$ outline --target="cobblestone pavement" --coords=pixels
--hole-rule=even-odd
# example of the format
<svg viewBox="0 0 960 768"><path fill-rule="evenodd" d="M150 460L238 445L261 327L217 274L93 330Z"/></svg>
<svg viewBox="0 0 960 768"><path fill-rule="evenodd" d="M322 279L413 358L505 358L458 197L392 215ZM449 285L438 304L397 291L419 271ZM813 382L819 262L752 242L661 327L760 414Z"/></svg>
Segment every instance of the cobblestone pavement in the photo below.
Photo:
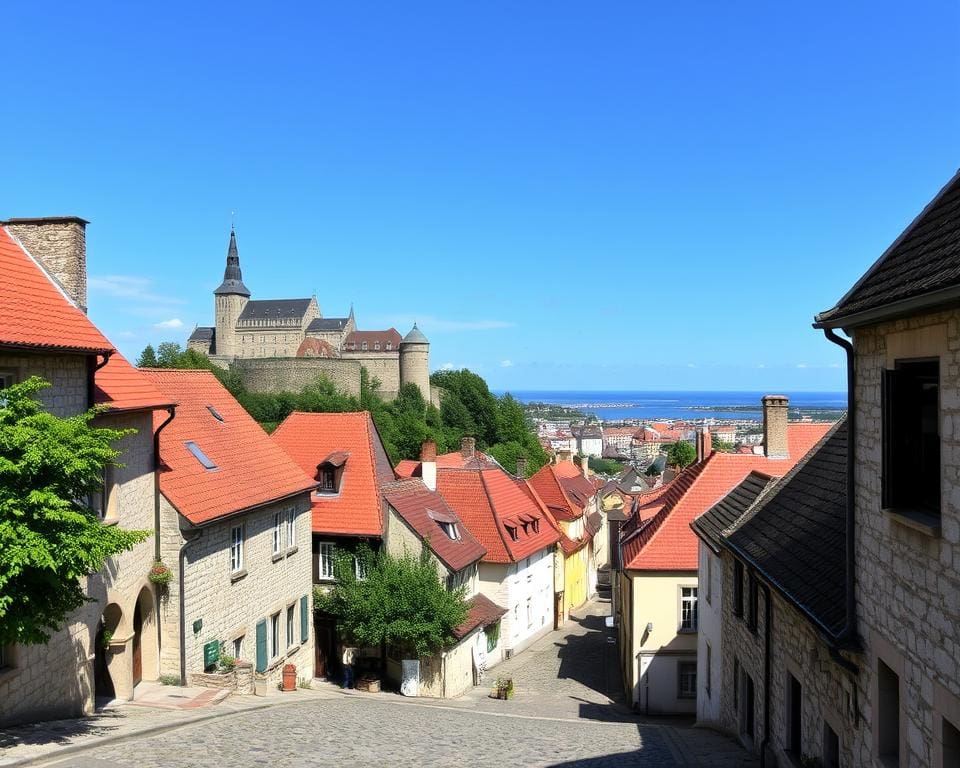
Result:
<svg viewBox="0 0 960 768"><path fill-rule="evenodd" d="M608 643L602 617L609 609L609 602L593 601L561 630L547 635L518 656L490 671L489 680L508 675L514 678L517 698L507 702L490 699L486 684L455 701L409 700L394 694L342 693L331 688L298 692L295 697L276 700L259 709L225 709L217 719L190 722L154 735L135 735L42 763L79 768L191 768L214 765L249 766L462 766L575 766L585 768L702 766L712 768L755 765L731 740L707 730L693 728L685 721L640 719L622 704L615 645Z"/></svg>

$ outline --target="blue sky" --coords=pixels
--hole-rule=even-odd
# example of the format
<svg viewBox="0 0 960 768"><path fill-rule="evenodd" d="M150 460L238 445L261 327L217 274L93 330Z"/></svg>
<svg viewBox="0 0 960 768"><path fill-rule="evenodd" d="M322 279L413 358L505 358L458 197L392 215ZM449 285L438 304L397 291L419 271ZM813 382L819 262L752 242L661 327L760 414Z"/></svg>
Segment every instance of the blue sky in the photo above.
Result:
<svg viewBox="0 0 960 768"><path fill-rule="evenodd" d="M431 366L471 367L498 389L842 389L841 352L810 327L813 313L831 307L957 169L960 11L956 3L551 3L167 3L17 4L5 13L3 146L5 181L0 190L0 216L75 214L87 218L91 316L124 353L134 357L147 342L185 339L193 325L213 323L212 291L221 279L233 209L245 281L257 299L317 295L324 315L344 315L353 302L361 329L395 326L404 334L416 318L432 342Z"/></svg>

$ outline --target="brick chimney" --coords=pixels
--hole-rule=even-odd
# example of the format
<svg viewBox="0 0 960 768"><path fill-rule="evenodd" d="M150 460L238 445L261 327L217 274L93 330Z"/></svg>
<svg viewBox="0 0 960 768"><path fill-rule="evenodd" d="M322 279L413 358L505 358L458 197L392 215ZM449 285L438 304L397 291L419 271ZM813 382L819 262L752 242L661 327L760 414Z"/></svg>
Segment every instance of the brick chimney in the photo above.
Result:
<svg viewBox="0 0 960 768"><path fill-rule="evenodd" d="M710 456L713 451L712 444L712 436L707 425L697 430L695 443L696 451L696 462L699 463L706 460Z"/></svg>
<svg viewBox="0 0 960 768"><path fill-rule="evenodd" d="M466 460L472 459L475 455L475 446L476 442L474 437L464 437L461 441L461 455Z"/></svg>
<svg viewBox="0 0 960 768"><path fill-rule="evenodd" d="M789 458L787 435L788 411L789 398L783 395L767 395L762 398L764 447L764 454L769 458L778 459Z"/></svg>
<svg viewBox="0 0 960 768"><path fill-rule="evenodd" d="M432 491L436 490L437 472L437 466L436 462L437 452L437 446L434 441L428 439L422 444L420 456L421 466L421 474L422 480L428 489Z"/></svg>
<svg viewBox="0 0 960 768"><path fill-rule="evenodd" d="M86 220L72 216L61 217L15 218L0 222L27 250L57 282L70 299L83 311L87 311L87 287L85 233Z"/></svg>
<svg viewBox="0 0 960 768"><path fill-rule="evenodd" d="M567 449L562 449L557 452L557 463L566 461L570 461L572 456L572 452Z"/></svg>
<svg viewBox="0 0 960 768"><path fill-rule="evenodd" d="M528 465L528 461L527 457L523 456L519 456L517 459L517 471L516 473L517 477L522 479L526 477L527 473Z"/></svg>

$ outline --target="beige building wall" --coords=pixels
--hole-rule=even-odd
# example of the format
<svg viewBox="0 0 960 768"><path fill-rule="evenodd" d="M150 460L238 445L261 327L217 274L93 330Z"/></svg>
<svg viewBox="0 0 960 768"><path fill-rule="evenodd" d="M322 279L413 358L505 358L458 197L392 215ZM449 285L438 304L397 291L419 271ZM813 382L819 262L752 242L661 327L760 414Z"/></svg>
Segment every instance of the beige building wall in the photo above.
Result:
<svg viewBox="0 0 960 768"><path fill-rule="evenodd" d="M32 376L39 376L52 384L40 392L40 399L51 413L60 417L67 417L85 411L88 405L87 378L87 355L71 355L35 354L0 350L0 375L11 374L15 383L23 382Z"/></svg>
<svg viewBox="0 0 960 768"><path fill-rule="evenodd" d="M629 586L621 584L621 595L631 603L622 614L621 621L628 622L629 632L622 647L625 682L629 681L631 701L644 713L659 714L696 713L696 698L678 698L678 662L696 661L697 649L697 632L680 631L681 613L681 587L698 587L697 572L648 572L628 571ZM652 630L647 632L647 625L652 623Z"/></svg>
<svg viewBox="0 0 960 768"><path fill-rule="evenodd" d="M186 665L188 677L203 672L203 645L214 640L222 641L231 655L234 640L243 638L240 659L256 664L256 624L266 619L269 646L271 616L280 612L280 647L271 655L265 676L270 684L279 683L283 664L296 664L298 677L312 677L314 660L312 614L308 614L308 630L306 642L301 640L301 598L306 595L308 606L312 606L311 529L309 493L191 531L184 547L184 600ZM167 614L163 623L163 673L176 675L180 673L179 640L179 584L171 583ZM230 554L231 528L242 524L245 530L243 568L232 574ZM177 543L174 526L179 527L175 510L164 500L164 547ZM277 512L282 515L283 542L280 554L273 554L274 516ZM292 544L287 540L286 515L290 509L295 511L295 539ZM175 572L175 582L179 573L179 550L164 557ZM293 638L287 638L286 610L292 605L294 610ZM199 631L193 631L196 621L202 622Z"/></svg>

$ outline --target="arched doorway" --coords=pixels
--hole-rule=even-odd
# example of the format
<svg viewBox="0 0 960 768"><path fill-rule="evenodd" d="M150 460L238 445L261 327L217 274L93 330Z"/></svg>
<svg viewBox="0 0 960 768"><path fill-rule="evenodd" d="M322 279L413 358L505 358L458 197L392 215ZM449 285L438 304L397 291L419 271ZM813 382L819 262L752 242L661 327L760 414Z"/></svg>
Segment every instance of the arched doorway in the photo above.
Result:
<svg viewBox="0 0 960 768"><path fill-rule="evenodd" d="M142 587L135 605L133 619L133 633L131 650L132 656L132 683L135 687L141 680L156 680L159 675L159 646L154 592L148 587Z"/></svg>
<svg viewBox="0 0 960 768"><path fill-rule="evenodd" d="M143 621L141 603L138 599L134 610L133 623L132 658L132 684L135 686L140 683L143 677L142 652L142 643Z"/></svg>
<svg viewBox="0 0 960 768"><path fill-rule="evenodd" d="M107 606L97 627L94 639L94 673L95 697L100 698L114 699L116 695L116 690L109 668L109 659L111 652L110 643L115 636L122 620L122 611L116 603L112 603Z"/></svg>

